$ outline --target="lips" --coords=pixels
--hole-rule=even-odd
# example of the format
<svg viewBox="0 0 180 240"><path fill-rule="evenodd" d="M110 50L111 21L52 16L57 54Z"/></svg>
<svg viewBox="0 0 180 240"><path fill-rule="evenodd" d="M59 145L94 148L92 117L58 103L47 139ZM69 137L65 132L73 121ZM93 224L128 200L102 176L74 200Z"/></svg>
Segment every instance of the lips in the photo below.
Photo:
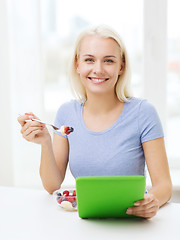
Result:
<svg viewBox="0 0 180 240"><path fill-rule="evenodd" d="M95 83L101 83L106 81L110 79L108 78L99 78L95 77L97 78L93 77L88 77L88 79L89 79Z"/></svg>

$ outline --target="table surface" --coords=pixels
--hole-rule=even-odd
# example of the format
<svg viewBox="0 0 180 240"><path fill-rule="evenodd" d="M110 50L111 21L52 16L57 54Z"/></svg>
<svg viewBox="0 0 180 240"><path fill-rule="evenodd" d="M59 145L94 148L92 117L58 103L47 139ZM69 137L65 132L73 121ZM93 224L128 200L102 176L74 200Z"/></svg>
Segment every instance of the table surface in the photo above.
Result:
<svg viewBox="0 0 180 240"><path fill-rule="evenodd" d="M56 238L61 240L62 237L68 240L73 238L80 240L91 240L101 239L105 240L118 239L129 239L133 240L148 239L154 240L165 239L180 240L180 223L179 219L180 213L180 204L176 203L168 203L162 207L161 207L156 216L148 220L142 219L80 219L77 212L69 212L64 210L58 206L52 195L50 195L44 190L39 190L8 187L0 187L0 239L5 240L30 240L28 239L37 240L35 239L43 240Z"/></svg>

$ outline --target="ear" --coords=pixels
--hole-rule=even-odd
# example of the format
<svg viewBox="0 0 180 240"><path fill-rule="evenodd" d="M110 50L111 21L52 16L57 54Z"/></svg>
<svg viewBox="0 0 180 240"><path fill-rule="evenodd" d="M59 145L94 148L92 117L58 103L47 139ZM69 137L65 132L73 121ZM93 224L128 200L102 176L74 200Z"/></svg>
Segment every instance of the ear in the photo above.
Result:
<svg viewBox="0 0 180 240"><path fill-rule="evenodd" d="M79 66L77 58L75 64L75 65L77 73L79 74L80 73L79 70Z"/></svg>
<svg viewBox="0 0 180 240"><path fill-rule="evenodd" d="M121 64L121 66L119 71L119 75L121 75L124 71L125 65L123 61Z"/></svg>
<svg viewBox="0 0 180 240"><path fill-rule="evenodd" d="M78 66L76 68L77 73L80 74Z"/></svg>

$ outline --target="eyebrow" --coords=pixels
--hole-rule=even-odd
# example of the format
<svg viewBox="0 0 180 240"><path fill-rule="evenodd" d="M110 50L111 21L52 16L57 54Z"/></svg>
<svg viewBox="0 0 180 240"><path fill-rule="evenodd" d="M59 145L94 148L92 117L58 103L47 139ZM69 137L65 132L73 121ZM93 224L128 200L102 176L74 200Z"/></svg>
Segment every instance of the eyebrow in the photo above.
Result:
<svg viewBox="0 0 180 240"><path fill-rule="evenodd" d="M109 56L105 56L105 58L112 58L110 57L116 58L116 56L112 55L107 55Z"/></svg>
<svg viewBox="0 0 180 240"><path fill-rule="evenodd" d="M108 56L104 56L104 58L118 58L116 56L112 55L106 55ZM86 54L82 56L86 57L88 56L89 57L94 57L94 56L90 54Z"/></svg>

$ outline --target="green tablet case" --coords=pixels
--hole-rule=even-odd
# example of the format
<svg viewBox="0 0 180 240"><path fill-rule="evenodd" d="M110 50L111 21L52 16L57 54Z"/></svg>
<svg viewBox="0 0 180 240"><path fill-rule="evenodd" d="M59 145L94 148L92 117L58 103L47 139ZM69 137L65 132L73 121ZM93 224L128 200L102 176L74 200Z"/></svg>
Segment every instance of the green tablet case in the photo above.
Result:
<svg viewBox="0 0 180 240"><path fill-rule="evenodd" d="M76 180L76 184L77 204L79 216L81 218L104 218L135 217L132 215L127 215L126 212L127 208L134 206L134 202L140 200L144 199L145 187L145 176L103 176L97 177L91 176L93 177L78 177Z"/></svg>

